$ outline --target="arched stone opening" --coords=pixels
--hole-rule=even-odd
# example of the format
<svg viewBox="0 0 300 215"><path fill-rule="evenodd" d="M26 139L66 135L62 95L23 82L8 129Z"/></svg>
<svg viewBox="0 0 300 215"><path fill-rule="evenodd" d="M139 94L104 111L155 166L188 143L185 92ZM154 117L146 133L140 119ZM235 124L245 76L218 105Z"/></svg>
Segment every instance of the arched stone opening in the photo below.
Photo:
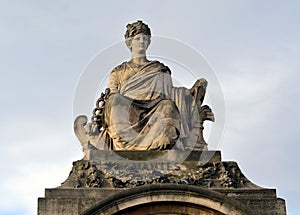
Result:
<svg viewBox="0 0 300 215"><path fill-rule="evenodd" d="M179 214L184 215L194 215L192 214L203 215L250 215L249 209L243 204L220 193L203 188L189 185L162 184L160 185L150 185L138 187L133 189L129 189L115 195L109 197L99 202L84 212L83 215L138 215L142 214L149 215L159 215L166 214L175 215Z"/></svg>
<svg viewBox="0 0 300 215"><path fill-rule="evenodd" d="M183 202L173 202L169 201L171 202L154 202L135 206L115 213L115 215L142 215L140 214L147 215L167 215L165 214L172 215L189 215L193 214L202 215L224 215L224 214L206 207L199 205Z"/></svg>

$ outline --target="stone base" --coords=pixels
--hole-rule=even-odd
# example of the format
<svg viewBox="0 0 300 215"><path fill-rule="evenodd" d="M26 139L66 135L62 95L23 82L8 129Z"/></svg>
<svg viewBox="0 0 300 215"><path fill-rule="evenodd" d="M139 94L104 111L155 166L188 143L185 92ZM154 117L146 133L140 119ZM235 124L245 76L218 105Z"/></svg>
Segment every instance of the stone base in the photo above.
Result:
<svg viewBox="0 0 300 215"><path fill-rule="evenodd" d="M109 151L91 150L89 154L90 160L82 160L74 162L72 170L68 178L60 187L52 189L46 189L45 198L38 198L38 215L44 215L49 214L53 215L90 214L113 214L118 211L122 214L132 214L132 210L149 212L152 208L156 212L163 213L171 208L177 208L182 205L182 209L192 214L271 214L286 214L284 200L277 198L275 189L265 189L254 184L245 177L235 162L222 162L220 151L199 151L185 152L172 150L168 151ZM106 208L111 204L113 209ZM155 210L153 205L155 201Z"/></svg>
<svg viewBox="0 0 300 215"><path fill-rule="evenodd" d="M86 211L87 212L97 205L103 202L106 204L113 203L113 200L120 196L125 196L130 197L136 188L131 189L125 188L82 188L72 189L55 188L53 189L45 189L45 198L38 198L38 215L73 215L82 214ZM199 188L202 194L206 192L211 196L208 198L213 198L220 197L225 202L231 202L234 206L239 207L246 211L244 214L268 215L272 215L276 214L281 215L286 215L285 206L285 200L276 197L276 189L261 189L257 190L247 189L229 189L231 190L207 189ZM174 192L180 190L184 190L184 194L190 195L189 189L192 185L183 185L165 184L160 187L161 189L167 186L166 193ZM142 191L142 196L152 196L158 190L151 188L155 185L146 185L148 186L138 187L144 189L144 194ZM230 215L234 214L233 212L229 212ZM176 200L175 195L172 200ZM105 215L110 213L101 213ZM220 214L216 212L215 214Z"/></svg>
<svg viewBox="0 0 300 215"><path fill-rule="evenodd" d="M173 162L180 163L193 161L197 164L203 164L209 162L221 162L221 155L220 151L186 151L174 150L152 151L123 151L101 150L89 150L85 152L88 156L87 159L96 163L99 163L107 161L128 162L126 163L143 162Z"/></svg>

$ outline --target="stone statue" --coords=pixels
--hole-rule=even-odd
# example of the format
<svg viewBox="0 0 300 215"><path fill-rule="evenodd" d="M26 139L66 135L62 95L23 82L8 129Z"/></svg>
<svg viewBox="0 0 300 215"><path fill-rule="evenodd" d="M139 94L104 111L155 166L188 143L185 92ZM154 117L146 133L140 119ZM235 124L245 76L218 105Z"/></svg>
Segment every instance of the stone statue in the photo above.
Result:
<svg viewBox="0 0 300 215"><path fill-rule="evenodd" d="M203 137L203 121L208 120L214 121L214 115L208 106L202 105L207 85L206 79L200 79L196 81L192 88L173 87L170 69L160 62L147 60L146 52L151 40L151 31L141 20L128 25L125 36L127 45L131 52L131 59L114 68L111 72L107 89L100 96L93 111L92 119L89 124L86 116L79 116L75 119L74 126L75 133L82 144L85 155L83 159L73 162L73 167L68 177L59 187L45 190L45 198L38 198L38 214L68 215L73 214L219 214L252 215L286 214L285 201L276 197L276 190L263 188L254 184L245 177L235 161L221 161L221 151L209 151Z"/></svg>
<svg viewBox="0 0 300 215"><path fill-rule="evenodd" d="M181 150L207 150L207 145L203 138L203 122L206 120L214 121L214 116L210 108L206 105L202 106L207 86L207 81L203 78L196 81L193 87L189 89L182 87L173 87L170 69L162 63L158 61L151 61L147 59L146 51L151 42L151 32L149 27L141 21L138 21L127 25L127 30L125 36L127 46L131 52L131 60L123 63L113 69L110 75L108 86L104 94L102 93L96 104L91 123L87 123L87 117L83 116L77 117L74 123L74 127L75 133L82 144L84 150L89 149L116 150L166 150L174 148Z"/></svg>

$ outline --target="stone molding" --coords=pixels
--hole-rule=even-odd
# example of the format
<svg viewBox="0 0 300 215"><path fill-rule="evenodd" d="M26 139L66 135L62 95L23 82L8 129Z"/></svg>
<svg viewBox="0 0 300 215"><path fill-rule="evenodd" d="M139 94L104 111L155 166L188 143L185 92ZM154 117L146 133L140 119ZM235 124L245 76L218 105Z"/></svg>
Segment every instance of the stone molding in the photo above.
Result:
<svg viewBox="0 0 300 215"><path fill-rule="evenodd" d="M199 187L187 185L159 184L161 185L151 185L134 188L119 193L109 197L82 213L82 215L98 215L125 214L127 209L139 208L140 205L152 203L156 204L162 202L166 203L171 202L175 204L183 203L201 207L213 211L217 214L244 215L253 215L244 204L226 196L223 194Z"/></svg>

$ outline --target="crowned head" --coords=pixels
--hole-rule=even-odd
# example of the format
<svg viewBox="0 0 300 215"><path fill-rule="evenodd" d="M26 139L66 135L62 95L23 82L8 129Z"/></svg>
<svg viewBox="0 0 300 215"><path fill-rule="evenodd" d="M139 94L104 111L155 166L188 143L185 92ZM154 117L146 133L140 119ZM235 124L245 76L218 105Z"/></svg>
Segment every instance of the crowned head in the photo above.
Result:
<svg viewBox="0 0 300 215"><path fill-rule="evenodd" d="M131 46L132 40L136 35L143 34L147 36L148 40L148 46L150 43L151 35L151 31L147 24L144 23L140 20L139 20L135 22L130 24L127 24L127 28L126 32L124 36L125 36L126 42L127 47L131 49Z"/></svg>

